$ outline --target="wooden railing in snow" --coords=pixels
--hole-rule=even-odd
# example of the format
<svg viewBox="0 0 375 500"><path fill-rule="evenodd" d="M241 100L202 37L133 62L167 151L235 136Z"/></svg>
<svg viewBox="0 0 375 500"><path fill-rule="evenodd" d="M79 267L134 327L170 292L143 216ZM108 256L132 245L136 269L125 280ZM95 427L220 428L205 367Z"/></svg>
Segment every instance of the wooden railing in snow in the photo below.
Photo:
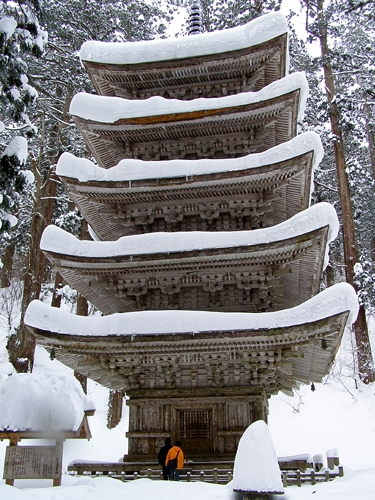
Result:
<svg viewBox="0 0 375 500"><path fill-rule="evenodd" d="M162 470L150 468L134 472L130 474L123 470L119 470L124 464L120 462L118 463L112 463L112 470L100 470L107 469L110 464L101 464L105 466L101 468L99 463L92 463L88 462L84 465L81 461L80 466L80 475L93 475L97 476L104 475L125 481L130 481L145 478L153 480L163 480ZM304 483L309 483L313 485L319 482L327 482L344 475L344 470L341 465L332 467L334 469L324 468L317 470L313 468L308 468L303 471L299 470L287 470L281 471L281 476L284 487L296 485L300 487ZM215 468L202 470L189 470L185 467L180 475L180 481L195 482L199 481L217 484L228 484L232 479L232 470ZM71 464L69 470L71 474L77 473L78 463L76 463L74 472Z"/></svg>

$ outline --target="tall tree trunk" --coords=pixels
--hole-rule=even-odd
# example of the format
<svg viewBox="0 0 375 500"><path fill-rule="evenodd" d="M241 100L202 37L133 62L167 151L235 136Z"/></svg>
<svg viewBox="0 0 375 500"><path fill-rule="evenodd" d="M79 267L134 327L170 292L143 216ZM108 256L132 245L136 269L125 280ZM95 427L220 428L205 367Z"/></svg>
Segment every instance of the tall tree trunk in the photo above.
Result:
<svg viewBox="0 0 375 500"><path fill-rule="evenodd" d="M354 281L354 266L358 261L358 255L356 241L352 206L348 179L346 171L346 165L343 139L339 121L339 113L336 101L336 95L328 44L328 37L325 17L324 12L323 0L317 0L317 8L319 31L318 37L320 44L323 66L324 77L328 100L330 105L329 112L332 133L335 135L334 150L336 167L338 182L340 201L342 212L342 224L344 255L346 279L354 288L357 288ZM374 380L373 360L372 356L365 311L363 306L361 306L354 328L357 348L358 369L360 377L363 382L368 383Z"/></svg>
<svg viewBox="0 0 375 500"><path fill-rule="evenodd" d="M88 316L88 303L85 297L77 292L77 315L84 316ZM91 238L88 232L88 228L87 221L83 218L81 222L80 235L80 240L90 240ZM86 395L87 393L87 377L83 375L76 371L75 370L74 375L80 383Z"/></svg>
<svg viewBox="0 0 375 500"><path fill-rule="evenodd" d="M1 260L2 260L3 266L1 272L1 288L6 288L10 286L12 276L13 268L13 262L15 250L15 242L11 242L6 248Z"/></svg>
<svg viewBox="0 0 375 500"><path fill-rule="evenodd" d="M57 189L58 179L55 173L49 166L56 163L61 153L56 146L56 136L60 136L60 129L61 125L58 121L47 133L45 129L45 116L43 120L41 143L38 162L33 161L33 166L36 179L36 186L30 232L30 238L24 280L24 288L21 306L21 321L17 332L9 337L7 345L9 359L18 372L25 372L32 371L34 359L35 345L35 339L24 325L24 317L28 304L35 299L39 299L46 266L46 257L40 249L40 242L43 231L51 222ZM72 85L69 84L62 111L63 120L67 117L72 95ZM48 141L52 154L47 157L48 166L47 175L42 175L45 168L45 141ZM56 95L61 96L61 89L57 88Z"/></svg>
<svg viewBox="0 0 375 500"><path fill-rule="evenodd" d="M60 291L61 291L64 285L64 279L59 272L56 272L55 281L51 303L52 308L53 307L60 308L61 304L61 295Z"/></svg>
<svg viewBox="0 0 375 500"><path fill-rule="evenodd" d="M30 231L30 239L26 264L26 270L24 278L24 288L21 306L21 318L20 325L16 333L10 336L7 345L10 360L18 372L25 372L32 371L35 347L35 339L25 326L23 321L28 304L35 299L39 299L45 270L46 257L39 247L42 234L47 225L51 223L57 187L57 178L51 170L45 182L39 186L35 198L33 209L33 213Z"/></svg>
<svg viewBox="0 0 375 500"><path fill-rule="evenodd" d="M375 147L374 128L372 124L371 113L368 103L367 91L365 89L363 93L364 95L364 114L366 126L366 131L369 147L369 153L373 179L375 180Z"/></svg>

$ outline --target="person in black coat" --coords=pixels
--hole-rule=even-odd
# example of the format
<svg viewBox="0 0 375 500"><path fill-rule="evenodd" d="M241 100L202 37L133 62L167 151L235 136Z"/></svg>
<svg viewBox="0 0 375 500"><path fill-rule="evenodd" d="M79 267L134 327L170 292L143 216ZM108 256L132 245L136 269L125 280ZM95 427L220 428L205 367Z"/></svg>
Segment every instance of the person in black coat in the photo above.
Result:
<svg viewBox="0 0 375 500"><path fill-rule="evenodd" d="M171 438L166 438L165 441L165 445L161 447L159 452L158 455L158 464L162 466L163 476L164 481L169 479L169 471L165 464L166 458L169 451L172 447L171 442Z"/></svg>

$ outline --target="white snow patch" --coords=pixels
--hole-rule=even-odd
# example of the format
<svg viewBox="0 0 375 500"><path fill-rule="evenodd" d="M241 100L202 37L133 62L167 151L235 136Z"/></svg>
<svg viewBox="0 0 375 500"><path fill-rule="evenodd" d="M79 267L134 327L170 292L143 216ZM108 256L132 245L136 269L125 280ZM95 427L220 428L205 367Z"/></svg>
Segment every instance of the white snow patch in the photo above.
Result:
<svg viewBox="0 0 375 500"><path fill-rule="evenodd" d="M6 35L6 39L8 40L13 34L17 26L17 23L14 18L10 17L4 17L0 19L0 32L7 34Z"/></svg>
<svg viewBox="0 0 375 500"><path fill-rule="evenodd" d="M14 100L16 100L20 98L20 93L18 89L16 88L11 88L9 91L12 96Z"/></svg>
<svg viewBox="0 0 375 500"><path fill-rule="evenodd" d="M17 136L13 138L13 139L4 150L3 156L17 156L21 164L23 164L26 162L28 151L27 142L25 138L21 136Z"/></svg>
<svg viewBox="0 0 375 500"><path fill-rule="evenodd" d="M2 213L1 216L3 220L7 220L9 223L10 227L14 227L16 226L18 221L17 217L16 217L12 214L6 213Z"/></svg>
<svg viewBox="0 0 375 500"><path fill-rule="evenodd" d="M24 177L29 184L33 184L35 180L35 177L33 173L29 170L22 170L21 172Z"/></svg>
<svg viewBox="0 0 375 500"><path fill-rule="evenodd" d="M13 431L22 430L27 430L48 432L55 431L77 431L82 423L85 410L91 410L95 408L93 403L84 393L79 383L73 376L67 377L60 375L53 375L22 373L13 375L4 381L0 388L0 429Z"/></svg>
<svg viewBox="0 0 375 500"><path fill-rule="evenodd" d="M280 470L270 431L265 421L259 420L250 425L245 431L240 440L235 458L234 465L232 487L234 491L241 491L265 493L284 493L284 489L282 484Z"/></svg>

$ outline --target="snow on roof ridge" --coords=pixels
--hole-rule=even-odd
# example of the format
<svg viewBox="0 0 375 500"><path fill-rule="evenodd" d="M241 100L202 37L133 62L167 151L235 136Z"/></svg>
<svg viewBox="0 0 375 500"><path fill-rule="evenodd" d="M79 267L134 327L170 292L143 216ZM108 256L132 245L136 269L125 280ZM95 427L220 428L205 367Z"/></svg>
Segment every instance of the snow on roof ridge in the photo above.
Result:
<svg viewBox="0 0 375 500"><path fill-rule="evenodd" d="M159 96L155 96L142 100L129 100L121 97L103 96L81 92L75 95L71 102L69 111L71 115L101 123L115 123L122 119L139 118L143 117L168 115L176 113L185 113L206 110L211 110L257 103L284 95L300 89L298 119L302 119L304 112L309 91L306 77L303 72L296 72L274 82L256 92L245 92L233 95L216 98L201 98L185 101L174 99L166 99Z"/></svg>
<svg viewBox="0 0 375 500"><path fill-rule="evenodd" d="M258 313L245 313L171 310L163 311L143 311L119 313L101 317L96 316L86 317L75 315L57 308L53 308L37 300L32 301L28 306L25 317L25 324L31 327L62 334L92 336L117 335L189 333L224 331L226 330L267 329L286 327L320 320L350 310L347 325L351 325L356 319L358 312L358 301L354 288L346 283L339 283L321 292L307 301L292 308L274 312Z"/></svg>
<svg viewBox="0 0 375 500"><path fill-rule="evenodd" d="M220 31L210 32L188 37L162 39L132 42L108 42L88 41L83 44L80 51L80 61L89 61L107 64L137 64L156 61L166 61L191 57L218 54L246 48L265 42L288 32L287 21L285 15L279 12L266 14L251 21L245 25Z"/></svg>
<svg viewBox="0 0 375 500"><path fill-rule="evenodd" d="M63 153L58 162L56 172L58 176L73 178L82 182L93 181L104 181L108 182L131 181L145 179L155 179L199 175L255 168L290 159L310 151L314 151L313 171L321 161L324 153L320 137L317 133L310 131L297 136L289 141L276 146L261 153L256 153L237 158L223 159L173 160L152 162L135 159L123 159L114 167L105 169L84 158L78 158L67 152Z"/></svg>
<svg viewBox="0 0 375 500"><path fill-rule="evenodd" d="M335 209L330 203L321 202L301 212L284 222L272 227L246 231L226 232L200 232L154 233L125 236L120 238L116 241L94 241L80 240L71 234L56 226L50 225L44 231L41 239L40 248L45 251L80 257L90 257L94 258L137 255L159 253L182 252L203 249L226 248L264 244L297 236L328 225L329 229L327 245L325 253L325 265L328 265L328 244L335 239L338 233L339 224Z"/></svg>

